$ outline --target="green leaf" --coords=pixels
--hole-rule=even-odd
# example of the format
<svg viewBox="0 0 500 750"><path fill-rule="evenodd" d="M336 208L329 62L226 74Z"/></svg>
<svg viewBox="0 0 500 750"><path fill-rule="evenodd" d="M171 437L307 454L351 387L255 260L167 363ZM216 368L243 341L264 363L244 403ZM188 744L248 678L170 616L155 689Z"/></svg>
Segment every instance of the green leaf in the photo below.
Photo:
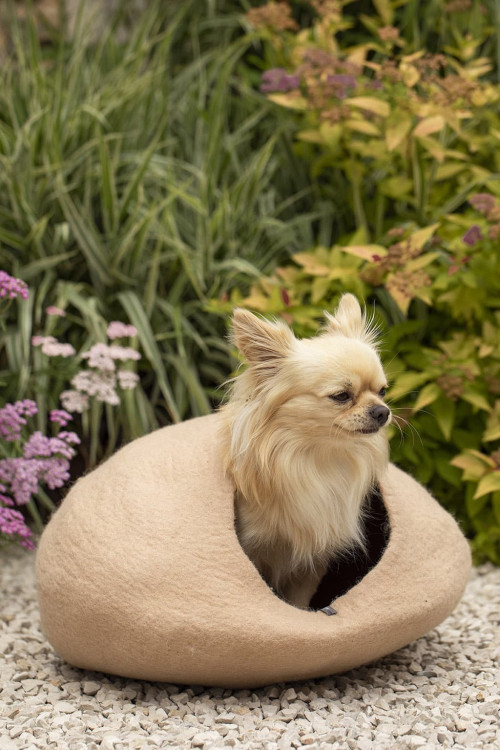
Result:
<svg viewBox="0 0 500 750"><path fill-rule="evenodd" d="M391 388L389 393L391 400L397 400L417 389L429 380L429 375L426 373L420 373L408 372L410 373L405 373L396 378L394 384Z"/></svg>
<svg viewBox="0 0 500 750"><path fill-rule="evenodd" d="M451 399L442 396L432 404L432 410L441 431L446 440L450 440L454 422L456 409L455 404Z"/></svg>
<svg viewBox="0 0 500 750"><path fill-rule="evenodd" d="M461 399L471 404L479 409L491 412L492 408L487 399L484 395L471 388L466 388L461 395Z"/></svg>
<svg viewBox="0 0 500 750"><path fill-rule="evenodd" d="M387 119L386 124L386 131L385 136L387 148L389 152L393 151L404 141L411 129L412 125L412 117L408 113L398 110L394 110Z"/></svg>
<svg viewBox="0 0 500 750"><path fill-rule="evenodd" d="M306 99L297 92L289 92L291 93L277 94L269 94L267 99L280 106L289 109L301 111L308 109L309 105Z"/></svg>
<svg viewBox="0 0 500 750"><path fill-rule="evenodd" d="M99 289L110 284L111 278L108 268L106 253L101 237L91 219L87 215L78 199L72 200L63 188L57 192L57 197L69 225L81 251L85 256L96 285Z"/></svg>
<svg viewBox="0 0 500 750"><path fill-rule="evenodd" d="M500 423L498 423L487 428L487 429L484 433L482 438L484 442L489 442L494 441L500 439Z"/></svg>
<svg viewBox="0 0 500 750"><path fill-rule="evenodd" d="M497 523L500 525L500 492L498 491L497 491L493 493L492 499L492 503L493 509Z"/></svg>
<svg viewBox="0 0 500 750"><path fill-rule="evenodd" d="M422 389L417 398L413 406L413 412L415 413L420 410L437 400L442 394L441 388L434 383L429 383Z"/></svg>
<svg viewBox="0 0 500 750"><path fill-rule="evenodd" d="M338 249L351 255L373 262L375 254L383 258L387 253L387 249L382 246L374 244L368 245L359 245L337 246Z"/></svg>
<svg viewBox="0 0 500 750"><path fill-rule="evenodd" d="M464 481L477 481L483 477L486 471L490 471L494 464L490 458L479 452L474 450L468 450L450 460L451 465L464 471L463 477Z"/></svg>
<svg viewBox="0 0 500 750"><path fill-rule="evenodd" d="M390 106L386 101L374 97L366 96L362 96L358 97L353 97L344 100L345 104L349 104L357 108L368 111L383 117L387 117L390 112Z"/></svg>
<svg viewBox="0 0 500 750"><path fill-rule="evenodd" d="M394 4L389 0L372 0L375 7L385 26L393 25L394 15L394 10L393 8Z"/></svg>
<svg viewBox="0 0 500 750"><path fill-rule="evenodd" d="M170 386L160 352L148 319L141 302L134 292L127 291L118 294L118 298L133 325L137 328L139 340L146 356L150 362L154 370L161 391L165 399L169 412L174 422L179 422L181 418Z"/></svg>
<svg viewBox="0 0 500 750"><path fill-rule="evenodd" d="M480 480L475 494L474 495L474 499L482 498L481 497L492 492L500 491L500 469L487 475Z"/></svg>

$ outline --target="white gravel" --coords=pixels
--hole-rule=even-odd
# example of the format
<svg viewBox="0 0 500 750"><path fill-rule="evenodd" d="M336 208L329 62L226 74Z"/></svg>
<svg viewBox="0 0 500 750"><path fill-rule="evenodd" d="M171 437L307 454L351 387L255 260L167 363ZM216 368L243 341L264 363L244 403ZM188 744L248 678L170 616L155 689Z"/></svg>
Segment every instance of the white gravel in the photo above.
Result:
<svg viewBox="0 0 500 750"><path fill-rule="evenodd" d="M411 748L500 748L500 674L499 670L500 570L486 565L474 571L463 599L453 615L431 633L394 654L370 665L338 676L299 683L281 684L253 691L213 689L144 682L115 678L72 668L58 658L40 633L33 571L34 555L15 550L0 552L0 750L43 748L64 748L68 750L146 748L245 748L249 750L286 750L290 748L367 750L373 748L384 750Z"/></svg>

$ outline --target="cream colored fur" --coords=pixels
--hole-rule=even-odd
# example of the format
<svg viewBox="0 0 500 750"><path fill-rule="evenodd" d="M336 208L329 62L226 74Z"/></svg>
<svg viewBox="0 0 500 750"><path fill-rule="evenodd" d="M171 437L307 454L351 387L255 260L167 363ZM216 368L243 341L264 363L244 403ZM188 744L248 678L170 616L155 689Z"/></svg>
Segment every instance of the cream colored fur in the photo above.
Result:
<svg viewBox="0 0 500 750"><path fill-rule="evenodd" d="M243 310L236 310L233 319L234 340L249 365L233 382L230 400L222 409L225 420L225 466L236 486L236 525L241 544L262 575L280 596L299 607L307 607L331 557L340 554L355 545L364 547L360 524L363 500L388 462L388 446L384 427L378 429L369 410L382 403L386 379L375 347L375 332L368 324L355 297L349 294L343 296L334 317L326 312L326 328L313 339L298 340L284 323L267 321ZM361 430L376 430L368 435ZM387 409L387 425L391 419Z"/></svg>

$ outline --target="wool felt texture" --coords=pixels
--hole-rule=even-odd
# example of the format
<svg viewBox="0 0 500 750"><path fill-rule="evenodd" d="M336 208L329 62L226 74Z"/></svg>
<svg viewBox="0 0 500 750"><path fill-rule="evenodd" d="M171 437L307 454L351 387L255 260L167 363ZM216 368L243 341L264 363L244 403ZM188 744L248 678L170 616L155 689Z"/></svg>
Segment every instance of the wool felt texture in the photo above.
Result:
<svg viewBox="0 0 500 750"><path fill-rule="evenodd" d="M471 565L469 547L453 518L414 480L393 465L379 478L380 495L390 523L390 538L376 565L333 604L338 614L328 617L323 612L300 610L279 599L264 581L239 544L234 528L234 485L223 474L220 457L221 415L215 414L160 429L125 446L102 465L76 482L42 534L37 552L36 571L42 630L57 652L73 666L138 679L210 686L255 687L281 681L306 679L341 672L381 657L420 637L443 620L454 608L465 587Z"/></svg>

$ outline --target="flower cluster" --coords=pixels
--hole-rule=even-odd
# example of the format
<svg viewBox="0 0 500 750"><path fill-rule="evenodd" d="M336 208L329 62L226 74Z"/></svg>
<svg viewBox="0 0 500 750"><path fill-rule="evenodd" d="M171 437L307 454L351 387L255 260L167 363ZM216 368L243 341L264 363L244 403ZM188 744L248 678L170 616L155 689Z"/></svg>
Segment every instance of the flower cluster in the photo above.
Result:
<svg viewBox="0 0 500 750"><path fill-rule="evenodd" d="M29 294L28 288L25 282L20 279L11 276L6 272L0 269L0 298L7 298L12 299L18 297L18 296L25 300L28 298Z"/></svg>
<svg viewBox="0 0 500 750"><path fill-rule="evenodd" d="M488 231L488 237L493 240L497 239L500 235L500 202L497 201L494 196L488 193L476 193L471 196L469 200L469 204L485 217L490 224ZM465 234L462 239L464 243L473 246L477 242L484 238L481 229L478 225L473 225Z"/></svg>
<svg viewBox="0 0 500 750"><path fill-rule="evenodd" d="M47 315L51 316L62 317L66 317L66 312L62 309L58 307L54 306L48 306L45 311Z"/></svg>
<svg viewBox="0 0 500 750"><path fill-rule="evenodd" d="M4 536L10 539L17 538L21 547L30 550L34 548L34 544L32 538L32 532L26 524L23 516L21 512L9 507L2 507L0 504L0 536ZM2 496L0 495L0 501Z"/></svg>
<svg viewBox="0 0 500 750"><path fill-rule="evenodd" d="M6 404L0 411L0 439L10 442L20 440L22 428L27 424L27 418L34 416L37 412L37 407L35 402L30 400L17 401L13 404Z"/></svg>
<svg viewBox="0 0 500 750"><path fill-rule="evenodd" d="M72 389L63 391L61 395L61 403L68 412L84 413L89 407L91 397L100 402L115 406L120 403L117 387L123 390L134 389L140 379L137 374L129 370L120 368L117 363L124 363L139 360L141 355L133 348L114 344L97 343L87 351L81 354L82 359L87 360L88 368L80 371L71 380ZM116 321L112 321L107 328L108 338L112 340L129 336L134 336L138 333L135 327Z"/></svg>
<svg viewBox="0 0 500 750"><path fill-rule="evenodd" d="M54 336L33 336L31 342L34 347L40 347L43 354L50 357L54 357L58 356L65 357L70 357L74 355L75 351L74 347L70 344L59 342Z"/></svg>
<svg viewBox="0 0 500 750"><path fill-rule="evenodd" d="M112 321L107 328L107 335L110 340L127 337L132 337L137 335L137 330L134 325L125 324L119 321Z"/></svg>
<svg viewBox="0 0 500 750"><path fill-rule="evenodd" d="M0 459L0 535L9 538L17 538L22 547L33 548L32 532L26 524L23 515L12 507L27 505L39 491L41 483L52 489L62 487L69 479L70 461L76 453L74 446L80 443L79 437L73 432L62 431L53 437L48 437L37 431L29 436L22 446L21 455L13 455ZM27 423L27 419L37 414L37 408L35 402L28 400L6 404L0 411L0 438L7 442L22 441L23 437L22 432ZM61 410L55 410L50 413L50 420L54 423L65 426L72 416Z"/></svg>
<svg viewBox="0 0 500 750"><path fill-rule="evenodd" d="M296 74L288 75L283 68L272 68L262 74L260 90L264 93L279 92L287 92L298 88L299 84L299 79Z"/></svg>

